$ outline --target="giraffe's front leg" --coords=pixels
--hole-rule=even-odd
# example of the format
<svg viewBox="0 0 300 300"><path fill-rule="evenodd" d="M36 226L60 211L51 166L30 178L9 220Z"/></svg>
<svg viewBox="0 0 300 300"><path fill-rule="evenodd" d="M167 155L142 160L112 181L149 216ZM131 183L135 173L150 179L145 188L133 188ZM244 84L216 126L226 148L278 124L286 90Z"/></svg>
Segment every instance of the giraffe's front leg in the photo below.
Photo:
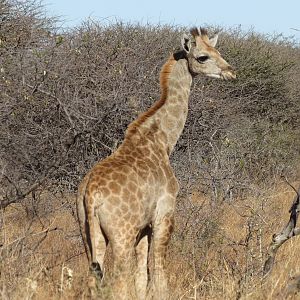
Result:
<svg viewBox="0 0 300 300"><path fill-rule="evenodd" d="M166 258L167 248L173 229L174 225L174 221L173 212L169 212L163 216L154 223L153 230L153 273L151 281L151 285L148 298L157 299L163 300L168 298L168 279L167 279L165 262Z"/></svg>

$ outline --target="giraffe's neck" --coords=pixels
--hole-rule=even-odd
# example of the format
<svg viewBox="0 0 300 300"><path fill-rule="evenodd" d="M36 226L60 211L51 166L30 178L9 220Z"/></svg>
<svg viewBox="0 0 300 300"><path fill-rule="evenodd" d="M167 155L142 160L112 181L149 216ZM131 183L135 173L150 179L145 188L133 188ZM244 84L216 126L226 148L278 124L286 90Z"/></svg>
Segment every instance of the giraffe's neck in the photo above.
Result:
<svg viewBox="0 0 300 300"><path fill-rule="evenodd" d="M163 143L169 154L174 148L177 141L181 134L185 124L188 110L188 100L192 81L192 77L189 71L187 60L183 59L176 60L172 56L162 68L160 82L161 80L161 99L155 103L150 109L143 114L135 121L129 125L126 135L126 138L136 134L140 135L147 134L152 131L161 134L156 134L156 136L163 136L165 137L158 142Z"/></svg>

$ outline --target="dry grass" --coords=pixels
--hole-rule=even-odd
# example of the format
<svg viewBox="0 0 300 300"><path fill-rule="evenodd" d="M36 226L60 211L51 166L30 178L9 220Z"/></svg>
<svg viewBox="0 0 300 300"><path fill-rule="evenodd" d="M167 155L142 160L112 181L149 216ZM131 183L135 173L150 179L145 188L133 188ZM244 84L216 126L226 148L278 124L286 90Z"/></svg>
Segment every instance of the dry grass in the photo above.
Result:
<svg viewBox="0 0 300 300"><path fill-rule="evenodd" d="M44 213L41 211L36 212L38 216L33 217L29 215L25 208L20 205L15 205L10 207L3 213L2 217L4 225L1 231L1 241L3 244L1 254L2 258L1 269L1 282L2 298L7 299L28 299L35 298L56 299L62 296L69 299L76 299L85 291L76 289L73 286L84 286L82 283L86 274L86 268L87 262L82 248L76 220L70 210L66 209L66 203L74 202L74 198L66 197L62 199L52 199L53 207L57 207L56 211ZM46 196L44 201L50 201Z"/></svg>
<svg viewBox="0 0 300 300"><path fill-rule="evenodd" d="M267 248L273 234L281 229L288 219L289 215L288 211L294 196L293 191L280 183L276 188L266 191L262 197L236 201L232 203L223 203L217 212L209 212L210 203L203 204L204 199L200 197L198 205L202 208L196 216L207 223L213 222L213 234L206 233L206 239L200 240L195 239L199 226L194 229L190 220L190 237L185 237L182 253L175 253L174 249L180 249L181 245L177 245L178 241L173 241L170 258L173 260L171 264L171 284L176 287L175 298L184 299L277 299L286 298L286 287L291 277L300 271L297 253L300 249L300 244L297 238L292 239L282 246L276 259L276 265L270 275L264 280L261 275Z"/></svg>
<svg viewBox="0 0 300 300"><path fill-rule="evenodd" d="M298 259L300 244L297 237L292 239L282 246L276 259L276 264L271 274L263 281L262 276L262 269L267 247L273 233L281 229L288 218L288 212L293 196L293 190L280 183L276 188L266 190L261 198L255 198L216 205L212 205L203 195L193 194L189 197L179 200L176 218L177 226L170 246L168 258L168 268L171 290L171 299L281 299L286 296L286 286L291 277L300 272L300 266ZM74 205L74 196L65 196L60 199L50 199L56 210L43 211L42 202L34 217L20 205L11 206L2 212L1 247L1 261L0 294L3 299L81 299L87 298L86 282L87 278L87 262L80 239L76 220L70 208ZM49 203L49 198L45 195L40 197Z"/></svg>

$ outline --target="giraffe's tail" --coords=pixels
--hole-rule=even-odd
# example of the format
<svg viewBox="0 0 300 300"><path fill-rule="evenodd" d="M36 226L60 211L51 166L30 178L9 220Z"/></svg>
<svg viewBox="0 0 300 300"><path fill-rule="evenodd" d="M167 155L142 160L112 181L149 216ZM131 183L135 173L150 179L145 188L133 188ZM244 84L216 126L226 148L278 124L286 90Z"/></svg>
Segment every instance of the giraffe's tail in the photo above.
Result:
<svg viewBox="0 0 300 300"><path fill-rule="evenodd" d="M90 202L87 199L86 190L89 182L90 176L86 175L79 187L77 197L77 212L80 230L85 249L86 254L90 265L90 269L97 277L102 278L103 275L99 264L96 258L96 249L94 233L95 233L95 225L94 209L93 205L86 205Z"/></svg>
<svg viewBox="0 0 300 300"><path fill-rule="evenodd" d="M91 248L91 244L89 230L89 226L88 222L86 206L85 204L86 190L89 181L89 177L87 174L83 180L80 185L78 191L76 205L77 203L77 214L79 223L80 231L88 260L90 262L92 261Z"/></svg>

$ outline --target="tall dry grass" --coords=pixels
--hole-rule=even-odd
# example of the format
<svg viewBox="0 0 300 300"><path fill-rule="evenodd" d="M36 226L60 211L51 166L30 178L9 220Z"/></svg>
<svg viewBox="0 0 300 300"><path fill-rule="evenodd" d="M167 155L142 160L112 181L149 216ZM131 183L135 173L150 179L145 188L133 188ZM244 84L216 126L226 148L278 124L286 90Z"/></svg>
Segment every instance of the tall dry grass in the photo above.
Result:
<svg viewBox="0 0 300 300"><path fill-rule="evenodd" d="M203 195L196 192L179 200L176 218L176 228L169 248L168 259L168 272L171 290L170 299L280 299L287 298L287 286L293 276L300 273L300 265L298 260L300 247L299 238L294 238L284 244L278 253L273 271L267 278L263 279L262 270L267 248L273 233L279 231L288 219L288 212L294 195L292 190L282 183L264 191L261 196L240 200L233 203L224 202L218 204L218 209ZM64 196L52 200L53 210L44 212L42 202L34 218L20 204L11 206L2 213L1 250L1 260L0 295L4 299L88 299L87 280L88 266L79 234L76 218L70 208L74 202L74 195ZM42 201L50 201L45 193Z"/></svg>

